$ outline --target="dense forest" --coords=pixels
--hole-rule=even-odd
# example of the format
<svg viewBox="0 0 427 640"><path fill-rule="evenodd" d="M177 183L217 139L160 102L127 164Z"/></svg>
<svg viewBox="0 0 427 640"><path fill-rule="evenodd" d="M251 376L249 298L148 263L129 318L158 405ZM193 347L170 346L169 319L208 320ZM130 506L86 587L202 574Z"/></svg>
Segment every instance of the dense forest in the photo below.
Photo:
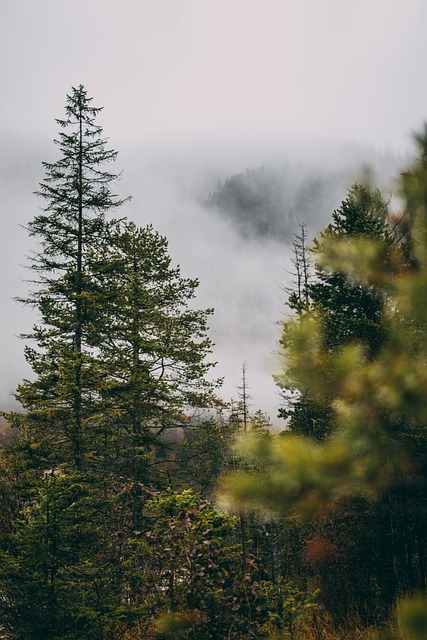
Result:
<svg viewBox="0 0 427 640"><path fill-rule="evenodd" d="M271 382L281 391L282 431L249 402L249 374L243 365L237 400L225 402L215 373L214 346L209 336L209 320L214 310L197 306L198 279L185 276L169 255L168 241L150 224L140 228L120 214L128 196L116 195L115 151L104 136L98 109L81 84L67 95L64 116L58 120L57 160L44 163L38 194L43 207L26 227L37 248L32 256L30 288L22 303L36 309L38 321L23 337L26 359L33 373L16 390L17 409L2 415L8 426L0 441L0 635L20 640L128 640L163 638L202 640L391 638L427 639L427 341L427 127L416 137L417 156L399 177L399 210L393 212L379 189L369 182L354 184L312 243L303 224L292 238L299 207L315 216L317 196L324 198L328 183L314 181L289 204L282 194L270 202L275 185L264 171L233 176L209 197L209 206L232 210L236 225L294 245L293 285L286 290L287 315L281 321L281 367ZM252 210L251 228L240 212Z"/></svg>

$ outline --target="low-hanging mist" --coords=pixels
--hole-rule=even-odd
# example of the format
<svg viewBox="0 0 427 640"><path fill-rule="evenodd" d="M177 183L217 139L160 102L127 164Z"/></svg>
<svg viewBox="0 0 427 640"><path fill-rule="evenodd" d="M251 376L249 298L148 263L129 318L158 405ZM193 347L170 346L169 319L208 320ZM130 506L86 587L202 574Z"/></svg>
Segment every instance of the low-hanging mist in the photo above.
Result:
<svg viewBox="0 0 427 640"><path fill-rule="evenodd" d="M246 363L251 408L267 410L275 423L280 397L271 376L278 368L277 358L279 323L286 313L284 289L290 282L292 239L300 223L306 223L310 238L327 223L332 210L340 201L353 180L360 176L366 163L373 168L381 184L390 189L397 162L394 158L358 148L316 150L312 154L309 147L248 144L234 145L205 143L194 148L182 141L172 145L161 144L142 147L122 146L117 165L124 173L117 186L118 193L134 196L122 213L141 225L151 223L168 238L171 254L186 275L199 277L200 283L197 305L216 309L211 324L211 332L216 345L213 359L218 362L215 375L224 377L223 395L226 400L235 395L240 382L241 366ZM44 144L17 145L15 140L0 157L1 183L7 213L4 232L8 239L0 259L6 299L3 318L0 403L3 408L14 405L13 392L20 379L28 373L23 354L24 345L17 335L27 330L36 316L12 299L27 290L25 263L32 246L23 227L41 205L33 193L42 174L40 161L53 158L54 147Z"/></svg>

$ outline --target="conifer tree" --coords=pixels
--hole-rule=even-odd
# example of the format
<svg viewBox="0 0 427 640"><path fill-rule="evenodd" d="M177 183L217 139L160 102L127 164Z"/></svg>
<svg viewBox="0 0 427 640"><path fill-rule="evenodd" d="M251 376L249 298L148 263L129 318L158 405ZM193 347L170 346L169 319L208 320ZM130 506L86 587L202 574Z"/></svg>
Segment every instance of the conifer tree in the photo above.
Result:
<svg viewBox="0 0 427 640"><path fill-rule="evenodd" d="M64 118L56 120L60 127L59 137L54 141L59 151L59 158L52 162L44 162L45 176L37 193L46 203L44 210L28 224L29 233L39 244L31 265L35 277L33 293L23 302L37 307L41 320L26 337L34 340L37 347L26 347L26 358L35 375L35 379L25 381L17 388L17 398L26 411L25 416L10 416L13 422L24 425L40 446L44 457L42 464L70 463L75 469L81 469L84 462L89 417L93 411L96 396L95 387L98 375L94 348L97 343L96 327L99 310L100 291L95 288L91 258L95 247L100 247L106 240L108 228L104 215L124 202L111 191L112 182L119 177L107 169L106 165L115 160L118 153L109 148L101 127L96 121L102 109L94 106L84 87L80 85L67 95Z"/></svg>
<svg viewBox="0 0 427 640"><path fill-rule="evenodd" d="M303 311L308 309L310 301L309 288L311 273L311 267L308 253L307 238L307 233L305 224L301 224L299 233L295 235L293 243L293 265L295 270L292 274L294 281L294 287L285 289L289 294L287 305L298 313L302 313Z"/></svg>
<svg viewBox="0 0 427 640"><path fill-rule="evenodd" d="M355 281L345 273L340 271L330 272L321 265L318 258L324 245L359 238L382 242L390 249L395 241L387 216L387 204L378 190L365 185L356 184L350 190L340 206L332 213L332 221L315 242L312 250L315 266L315 276L308 280L307 257L304 228L296 240L296 254L299 258L298 289L290 294L288 304L297 314L302 315L308 311L318 315L322 326L322 338L327 349L333 351L356 340L362 341L372 355L379 349L384 339L385 325L383 321L385 297L383 291L376 287ZM279 415L289 419L290 429L296 433L301 433L320 439L324 438L330 428L331 412L329 407L320 405L307 395L306 390L293 386L283 387L279 381L285 401L285 406L279 410ZM280 344L286 349L286 323Z"/></svg>
<svg viewBox="0 0 427 640"><path fill-rule="evenodd" d="M112 230L109 249L97 258L100 265L98 279L100 289L109 292L104 308L104 315L98 324L99 352L102 362L103 380L99 387L102 398L102 408L94 420L95 426L105 436L98 439L102 448L108 441L108 459L103 459L106 466L132 481L134 490L140 496L140 483L153 480L150 468L159 466L163 435L167 430L186 427L188 410L212 406L217 382L208 380L207 375L213 364L206 359L212 351L212 343L207 334L207 322L212 309L201 310L194 308L193 301L198 285L198 280L181 276L180 268L173 265L168 250L167 239L154 230L151 225L140 228L132 223L120 222ZM136 499L133 517L137 528L139 519Z"/></svg>
<svg viewBox="0 0 427 640"><path fill-rule="evenodd" d="M15 523L13 536L0 540L0 582L2 594L0 605L0 620L16 639L52 640L61 637L67 640L89 639L96 640L105 636L114 624L115 613L121 606L120 575L117 569L118 557L111 549L110 539L114 537L105 525L105 521L111 518L111 504L90 482L84 480L81 473L62 474L48 471L37 486L33 486L31 500L21 512Z"/></svg>
<svg viewBox="0 0 427 640"><path fill-rule="evenodd" d="M331 272L321 266L317 259L316 270L316 278L308 288L309 297L314 311L318 311L322 319L325 345L331 350L355 340L363 341L370 353L374 353L380 348L384 338L383 312L384 300L383 292L376 287L355 281L345 273L339 271ZM369 185L355 184L350 190L338 209L333 212L332 222L315 242L313 251L315 256L320 254L324 244L360 238L384 242L386 246L391 247L394 241L389 221L387 204L379 190L370 188Z"/></svg>

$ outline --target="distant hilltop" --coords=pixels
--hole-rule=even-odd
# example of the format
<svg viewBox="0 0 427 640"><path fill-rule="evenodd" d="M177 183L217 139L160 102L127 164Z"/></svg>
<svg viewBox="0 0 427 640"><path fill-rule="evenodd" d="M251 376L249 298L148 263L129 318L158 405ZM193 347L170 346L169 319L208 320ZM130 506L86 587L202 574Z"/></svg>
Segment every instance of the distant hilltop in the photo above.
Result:
<svg viewBox="0 0 427 640"><path fill-rule="evenodd" d="M269 241L274 240L287 243L291 242L301 223L306 223L311 230L316 231L327 221L331 211L342 196L350 179L348 175L333 173L320 175L290 167L282 169L260 167L235 174L218 183L217 187L210 193L204 204L209 208L213 208L236 228L243 237Z"/></svg>

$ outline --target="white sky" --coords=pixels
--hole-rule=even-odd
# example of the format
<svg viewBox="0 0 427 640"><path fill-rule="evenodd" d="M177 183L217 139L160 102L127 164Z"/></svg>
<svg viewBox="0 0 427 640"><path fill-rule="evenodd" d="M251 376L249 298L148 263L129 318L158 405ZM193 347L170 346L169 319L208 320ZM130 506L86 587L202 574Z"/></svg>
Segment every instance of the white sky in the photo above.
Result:
<svg viewBox="0 0 427 640"><path fill-rule="evenodd" d="M120 0L0 0L0 47L3 64L0 128L45 134L52 126L52 114L61 112L64 94L71 84L86 83L100 104L108 105L106 124L112 137L140 139L175 134L210 133L256 135L268 132L288 132L320 135L336 139L367 140L381 147L400 145L427 114L427 84L424 77L427 49L427 1L421 0Z"/></svg>

